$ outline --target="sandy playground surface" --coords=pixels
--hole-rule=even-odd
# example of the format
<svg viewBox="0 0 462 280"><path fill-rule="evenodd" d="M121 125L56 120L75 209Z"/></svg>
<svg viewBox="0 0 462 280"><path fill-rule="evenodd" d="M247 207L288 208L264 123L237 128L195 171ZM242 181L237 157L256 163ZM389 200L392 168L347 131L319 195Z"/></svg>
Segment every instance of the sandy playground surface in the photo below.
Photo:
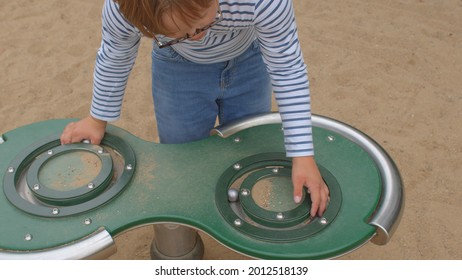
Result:
<svg viewBox="0 0 462 280"><path fill-rule="evenodd" d="M399 227L388 246L378 246L370 243L342 259L462 259L462 202L462 140L462 0L361 1L355 0L339 1L294 0L300 37L310 76L314 113L328 116L345 122L367 133L385 148L395 160L403 177L406 196L405 210ZM0 134L36 121L58 118L80 118L88 114L92 88L92 77L95 55L100 43L100 14L103 1L18 0L0 2ZM150 40L145 39L142 43L137 62L130 79L124 103L122 119L114 124L145 140L156 141L156 130L150 95ZM117 237L118 252L110 259L148 259L153 226L147 226L126 233ZM247 258L225 248L203 234L206 245L205 259L243 259Z"/></svg>

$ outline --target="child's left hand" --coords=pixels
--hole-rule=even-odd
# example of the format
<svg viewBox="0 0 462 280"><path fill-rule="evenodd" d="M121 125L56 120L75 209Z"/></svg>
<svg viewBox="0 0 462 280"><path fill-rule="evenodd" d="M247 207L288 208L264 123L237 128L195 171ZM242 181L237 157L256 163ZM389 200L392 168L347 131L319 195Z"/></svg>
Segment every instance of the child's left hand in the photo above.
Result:
<svg viewBox="0 0 462 280"><path fill-rule="evenodd" d="M310 193L312 204L310 211L311 216L322 216L326 209L329 198L329 190L323 179L315 162L314 157L310 156L304 157L295 157L292 161L292 179L294 190L294 202L299 203L302 197L303 187L307 187Z"/></svg>

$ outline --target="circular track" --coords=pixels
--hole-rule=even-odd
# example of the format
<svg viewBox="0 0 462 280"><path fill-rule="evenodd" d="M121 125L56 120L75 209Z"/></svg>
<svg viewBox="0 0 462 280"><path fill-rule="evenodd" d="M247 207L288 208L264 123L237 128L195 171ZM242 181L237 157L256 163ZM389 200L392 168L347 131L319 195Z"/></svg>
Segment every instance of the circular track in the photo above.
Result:
<svg viewBox="0 0 462 280"><path fill-rule="evenodd" d="M311 203L309 194L305 195L299 204L292 203L285 209L267 209L258 203L251 193L260 180L277 177L291 177L291 160L285 157L284 153L265 153L247 157L229 167L219 179L216 190L216 204L226 222L239 231L254 238L264 240L268 242L292 242L307 238L323 230L335 219L340 209L342 198L341 190L334 176L327 170L321 166L319 167L322 175L330 190L330 200L326 211L322 217L311 217L309 213ZM238 199L228 198L229 190L236 189L239 194ZM292 190L292 184L288 184L284 187Z"/></svg>
<svg viewBox="0 0 462 280"><path fill-rule="evenodd" d="M110 134L106 134L100 146L83 143L78 143L60 146L59 135L54 135L36 142L16 157L10 164L4 177L4 192L7 198L14 206L23 211L33 215L45 217L64 217L88 211L108 202L120 193L130 181L134 173L135 167L135 154L129 145L120 138ZM56 173L56 180L51 187L49 182L43 182L40 175L47 165L63 156L79 152L92 156L101 166L95 177L80 185L78 184L72 188L66 187L59 180ZM83 169L94 168L93 166L84 166ZM53 174L47 177L53 178Z"/></svg>

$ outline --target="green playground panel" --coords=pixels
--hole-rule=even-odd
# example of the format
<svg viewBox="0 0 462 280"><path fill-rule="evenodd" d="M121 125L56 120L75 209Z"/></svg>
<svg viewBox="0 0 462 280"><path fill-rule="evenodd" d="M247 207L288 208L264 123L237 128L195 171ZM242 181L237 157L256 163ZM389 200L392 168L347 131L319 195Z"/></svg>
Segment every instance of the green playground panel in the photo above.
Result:
<svg viewBox="0 0 462 280"><path fill-rule="evenodd" d="M142 225L167 222L180 223L202 230L224 245L236 251L256 258L273 259L321 259L335 257L346 253L365 243L374 235L376 228L368 224L368 218L373 214L381 194L381 177L373 161L367 153L356 144L340 135L314 126L313 132L318 164L332 176L338 184L341 195L341 202L334 219L322 224L322 218L314 217L311 222L322 229L308 237L284 242L256 238L226 221L219 208L221 203L227 203L226 197L219 202L216 197L220 177L232 166L246 158L265 153L284 153L283 140L280 124L269 124L243 130L227 138L212 136L203 140L185 144L166 145L144 141L115 126L109 126L107 132L108 137L120 139L133 151L132 173L124 178L126 185L109 199L101 201L97 206L66 214L61 212L52 216L30 214L13 205L2 192L0 196L0 250L11 251L30 251L47 249L65 245L89 235L103 227L114 237L123 232ZM4 134L5 143L0 144L0 182L9 182L11 167L24 151L29 151L37 142L59 134L70 120L50 120L21 127ZM57 146L56 141L40 151L40 153ZM283 230L274 230L275 235L283 234ZM70 207L78 208L80 204L75 204Z"/></svg>

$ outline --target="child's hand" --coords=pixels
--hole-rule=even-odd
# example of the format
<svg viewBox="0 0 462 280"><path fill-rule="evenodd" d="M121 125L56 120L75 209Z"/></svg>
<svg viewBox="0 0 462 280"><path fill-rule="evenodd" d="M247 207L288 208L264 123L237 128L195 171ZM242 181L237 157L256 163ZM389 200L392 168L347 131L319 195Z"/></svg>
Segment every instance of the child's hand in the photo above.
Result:
<svg viewBox="0 0 462 280"><path fill-rule="evenodd" d="M294 188L294 200L296 203L301 202L303 187L307 187L310 193L312 204L310 212L313 217L317 215L321 217L326 208L329 197L329 191L321 175L313 157L308 156L306 157L297 157L293 158L292 175L292 180Z"/></svg>
<svg viewBox="0 0 462 280"><path fill-rule="evenodd" d="M73 122L68 124L65 128L60 138L61 144L67 144L79 142L83 140L90 140L91 144L99 145L104 135L107 122L95 119L91 116L87 116L89 117L84 118L77 122Z"/></svg>

